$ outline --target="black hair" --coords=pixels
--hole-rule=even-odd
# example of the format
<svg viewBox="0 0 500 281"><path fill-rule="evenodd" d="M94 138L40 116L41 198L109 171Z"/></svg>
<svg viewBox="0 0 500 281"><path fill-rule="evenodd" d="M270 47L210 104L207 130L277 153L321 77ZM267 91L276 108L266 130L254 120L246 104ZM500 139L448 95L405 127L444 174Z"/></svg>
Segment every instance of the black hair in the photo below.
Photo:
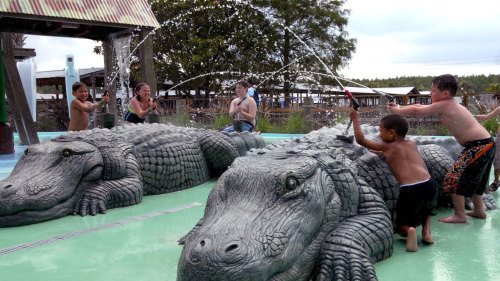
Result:
<svg viewBox="0 0 500 281"><path fill-rule="evenodd" d="M140 97L141 96L137 95L137 91L138 92L140 91L142 87L147 86L149 85L146 83L142 83L144 82L137 84L135 88L136 99L139 101L140 101Z"/></svg>
<svg viewBox="0 0 500 281"><path fill-rule="evenodd" d="M401 137L405 137L408 131L408 127L409 127L408 123L406 119L403 115L399 114L391 114L382 118L380 122L382 126L386 129L390 130L393 129L395 130L397 135Z"/></svg>
<svg viewBox="0 0 500 281"><path fill-rule="evenodd" d="M82 87L86 87L87 89L87 86L83 83L78 81L78 82L73 83L72 87L72 91L75 92L80 88Z"/></svg>
<svg viewBox="0 0 500 281"><path fill-rule="evenodd" d="M254 84L253 80L250 78L248 78L247 81L250 86L253 86Z"/></svg>
<svg viewBox="0 0 500 281"><path fill-rule="evenodd" d="M458 79L454 76L450 74L445 74L436 77L432 80L432 84L436 86L440 91L448 90L450 94L450 96L455 96L458 88Z"/></svg>
<svg viewBox="0 0 500 281"><path fill-rule="evenodd" d="M236 83L238 86L238 84L242 86L244 88L248 88L249 86L248 82L245 80L241 80Z"/></svg>

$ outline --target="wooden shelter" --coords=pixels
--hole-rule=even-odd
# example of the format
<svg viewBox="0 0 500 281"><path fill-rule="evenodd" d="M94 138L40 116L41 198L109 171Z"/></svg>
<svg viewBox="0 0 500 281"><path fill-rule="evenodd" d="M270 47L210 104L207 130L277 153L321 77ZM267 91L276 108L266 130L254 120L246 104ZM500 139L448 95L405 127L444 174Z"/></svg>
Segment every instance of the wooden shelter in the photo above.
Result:
<svg viewBox="0 0 500 281"><path fill-rule="evenodd" d="M151 85L152 91L155 92L156 81L152 53L152 39L149 35L152 30L159 27L158 23L151 10L147 0L1 0L0 5L0 31L2 35L1 46L3 51L0 55L5 75L5 93L14 114L15 124L23 144L31 144L39 142L33 122L28 107L14 57L14 50L10 33L17 33L82 38L103 41L104 56L105 60L104 77L108 78L105 83L111 94L111 100L110 109L116 103L115 88L108 79L115 70L112 40L120 37L127 36L137 32L144 41L140 48L141 66L145 82ZM5 138L10 138L5 134L0 132L0 143L4 142ZM0 117L0 123L6 123L6 118ZM6 114L4 109L1 114ZM6 126L0 126L1 130ZM5 94L0 92L1 97Z"/></svg>

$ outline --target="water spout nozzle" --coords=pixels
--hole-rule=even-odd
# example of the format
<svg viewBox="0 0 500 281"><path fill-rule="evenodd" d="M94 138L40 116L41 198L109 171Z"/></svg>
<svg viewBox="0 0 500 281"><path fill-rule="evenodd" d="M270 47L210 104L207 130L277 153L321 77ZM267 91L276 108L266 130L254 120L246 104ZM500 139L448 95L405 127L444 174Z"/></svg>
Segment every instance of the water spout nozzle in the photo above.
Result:
<svg viewBox="0 0 500 281"><path fill-rule="evenodd" d="M359 102L356 100L350 92L350 91L346 89L345 91L348 96L351 100L353 104L353 108L356 110L358 110L360 106Z"/></svg>

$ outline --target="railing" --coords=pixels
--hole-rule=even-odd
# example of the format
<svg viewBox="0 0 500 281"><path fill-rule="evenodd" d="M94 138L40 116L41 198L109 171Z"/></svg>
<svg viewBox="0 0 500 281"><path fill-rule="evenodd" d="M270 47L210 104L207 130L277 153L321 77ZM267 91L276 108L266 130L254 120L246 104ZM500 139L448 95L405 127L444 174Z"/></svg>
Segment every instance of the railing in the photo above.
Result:
<svg viewBox="0 0 500 281"><path fill-rule="evenodd" d="M316 129L326 126L332 126L339 122L344 123L348 121L348 113L350 102L348 98L342 96L326 97L319 99L314 99L312 105L306 105L307 97L293 98L286 98L287 108L283 107L285 98L278 99L261 95L262 100L258 107L258 114L264 116L270 124L283 124L287 122L292 114L299 113L303 114L306 108L311 109L312 129ZM162 117L174 118L180 110L187 113L189 120L203 125L210 128L217 114L227 114L232 98L221 97L189 99L171 98L158 100L158 109ZM45 100L37 102L37 131L65 131L69 123L66 100ZM373 96L357 97L361 105L360 112L360 120L362 124L368 123L376 126L381 117L386 114L379 103ZM416 116L407 116L411 128L417 128L425 124L427 128L435 129L439 122L436 117ZM121 123L122 107L118 106L116 112Z"/></svg>

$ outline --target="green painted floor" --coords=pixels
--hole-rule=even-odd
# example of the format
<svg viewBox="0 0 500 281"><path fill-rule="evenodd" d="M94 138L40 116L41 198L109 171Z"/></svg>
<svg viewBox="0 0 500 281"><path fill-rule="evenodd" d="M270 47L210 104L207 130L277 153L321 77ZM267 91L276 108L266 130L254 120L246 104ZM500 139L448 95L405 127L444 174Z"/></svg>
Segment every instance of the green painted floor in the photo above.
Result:
<svg viewBox="0 0 500 281"><path fill-rule="evenodd" d="M141 204L133 206L108 210L108 214L87 217L71 216L43 223L18 227L0 228L0 281L55 281L59 280L128 281L171 281L175 280L177 264L182 248L176 241L189 231L202 216L207 197L215 182L213 180L205 184L184 191L154 196L146 196ZM393 257L374 265L380 281L404 280L465 281L473 280L496 281L500 280L500 211L489 211L487 220L471 219L465 224L441 224L436 219L452 214L452 209L441 209L432 221L432 232L437 244L430 246L421 246L417 253L406 253L405 248L405 240L396 235ZM494 193L495 199L499 202L498 193Z"/></svg>
<svg viewBox="0 0 500 281"><path fill-rule="evenodd" d="M182 248L175 242L190 230L202 215L206 198L216 181L212 181L203 185L184 191L161 195L145 197L141 204L134 206L109 210L107 214L90 217L71 216L33 225L0 229L0 281L44 280L99 280L106 281L113 280L128 281L146 280L150 281L175 280L177 264ZM499 254L500 250L500 211L490 211L486 220L470 219L467 224L444 224L437 222L438 218L448 215L452 211L443 209L433 219L432 226L433 234L436 244L431 246L421 246L417 253L406 253L405 248L405 240L396 235L393 257L374 265L380 280L451 280L455 281L484 280L500 280ZM13 248L25 245L23 249Z"/></svg>

